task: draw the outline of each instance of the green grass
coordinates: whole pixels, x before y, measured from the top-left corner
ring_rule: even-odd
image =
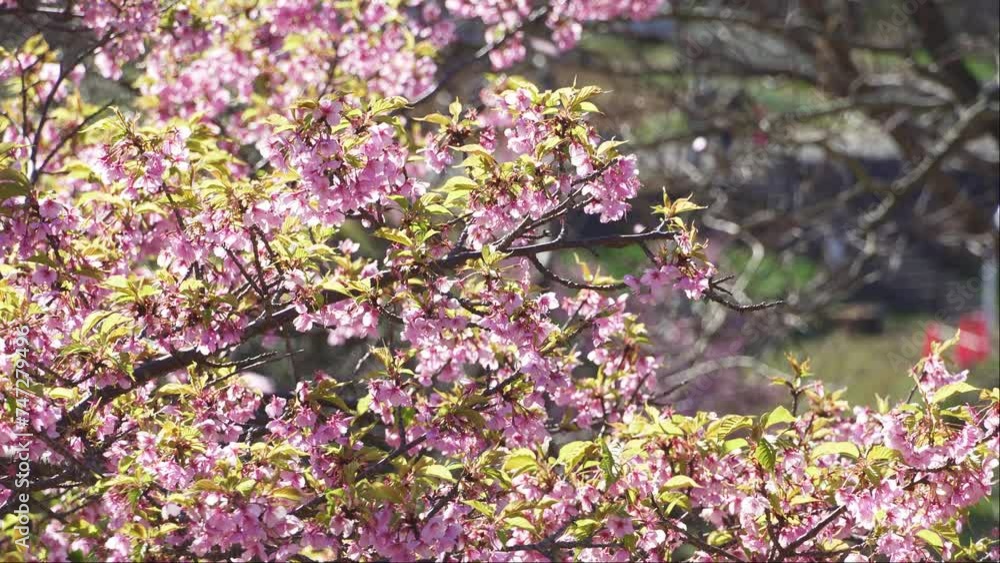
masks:
[[[689,127],[687,117],[682,111],[670,111],[668,112],[651,112],[644,116],[641,122],[637,123],[632,133],[632,143],[641,144],[652,143],[665,137],[681,134],[687,131]]]
[[[682,56],[672,44],[664,42],[659,43],[649,42],[639,44],[628,38],[613,34],[591,33],[585,33],[581,39],[578,49],[597,53],[611,60],[631,60],[640,52],[644,62],[659,68],[670,67],[678,64]]]
[[[752,98],[772,113],[782,113],[800,111],[804,111],[821,107],[828,103],[826,96],[814,88],[799,82],[778,79],[744,81],[740,83],[745,85],[748,93]]]
[[[754,299],[776,299],[788,295],[791,291],[803,288],[818,272],[818,265],[807,257],[801,256],[793,257],[789,263],[784,264],[774,259],[771,254],[766,254],[748,284],[748,292]],[[747,266],[751,258],[751,252],[745,248],[739,247],[730,247],[724,253],[720,265],[723,272],[742,272]]]
[[[780,368],[785,368],[784,351],[810,358],[814,373],[825,382],[828,389],[846,388],[845,398],[852,403],[875,406],[875,394],[895,400],[904,400],[914,385],[906,372],[921,358],[925,327],[935,319],[918,316],[900,316],[887,319],[884,332],[877,334],[862,334],[839,328],[823,335],[800,338],[781,343],[765,358],[770,364]],[[970,383],[981,387],[992,387],[997,385],[1000,358],[995,350],[990,359],[972,368],[969,377]]]

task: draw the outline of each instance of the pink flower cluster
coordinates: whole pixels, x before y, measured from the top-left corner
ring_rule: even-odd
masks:
[[[709,264],[702,266],[687,265],[683,268],[669,263],[656,268],[647,269],[638,279],[630,275],[626,277],[625,281],[636,293],[643,293],[647,289],[650,296],[659,300],[664,294],[664,289],[669,286],[675,289],[682,290],[689,299],[696,300],[700,299],[709,288],[711,279],[715,272],[714,267]]]
[[[472,215],[467,234],[468,241],[477,249],[499,240],[498,233],[509,233],[543,224],[548,214],[569,208],[600,216],[601,222],[613,222],[623,218],[640,187],[635,158],[631,156],[621,156],[612,151],[601,152],[602,139],[588,121],[580,99],[560,113],[549,111],[554,102],[566,103],[554,93],[541,93],[529,88],[520,87],[485,96],[489,104],[480,118],[467,121],[475,127],[460,130],[463,137],[478,137],[483,144],[477,145],[484,151],[494,151],[494,128],[503,127],[506,148],[515,160],[505,166],[490,158],[481,160],[480,181],[485,188],[471,193],[469,198]],[[454,159],[447,145],[457,131],[453,124],[433,137],[422,150],[430,169],[439,172]]]
[[[264,128],[262,107],[282,107],[311,92],[308,85],[322,85],[321,92],[341,82],[358,81],[368,93],[415,98],[432,89],[439,65],[439,53],[447,52],[459,39],[456,28],[465,22],[482,22],[485,42],[496,46],[488,55],[495,68],[506,68],[526,58],[527,50],[524,29],[531,19],[542,15],[558,50],[568,50],[576,44],[587,22],[651,18],[664,4],[663,0],[581,1],[552,1],[543,12],[527,1],[416,0],[402,4],[382,1],[366,2],[359,10],[335,1],[269,0],[246,7],[207,8],[189,0],[164,4],[150,0],[95,0],[70,6],[100,41],[96,49],[96,66],[104,76],[120,80],[125,64],[141,59],[145,76],[138,81],[140,89],[155,105],[156,113],[163,118],[200,116],[207,121],[223,122],[250,141],[258,141]],[[253,106],[250,111],[233,113],[227,108]]]
[[[932,354],[925,359],[923,365],[919,378],[919,385],[922,391],[927,394],[929,399],[933,399],[935,391],[946,385],[964,382],[967,378],[968,370],[956,373],[951,373],[945,365],[941,357],[937,354]]]
[[[276,167],[295,172],[299,177],[299,187],[281,202],[286,211],[308,224],[341,224],[347,216],[380,202],[390,194],[401,193],[419,195],[424,189],[422,183],[407,176],[406,170],[407,148],[399,141],[390,123],[364,121],[348,122],[341,128],[343,102],[326,97],[314,105],[297,111],[295,117],[296,128],[280,132],[270,141],[267,155]]]

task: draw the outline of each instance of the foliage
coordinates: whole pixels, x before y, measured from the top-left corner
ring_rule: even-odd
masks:
[[[128,60],[142,61],[140,113],[129,115],[88,105],[77,92],[82,65],[67,63],[37,35],[4,56],[0,72],[5,84],[0,213],[0,313],[3,410],[0,443],[21,473],[0,477],[5,560],[352,559],[593,560],[666,559],[687,543],[699,559],[974,558],[988,556],[989,542],[961,543],[956,532],[967,508],[987,495],[997,460],[998,391],[976,389],[945,369],[937,352],[912,370],[922,403],[853,410],[811,378],[807,364],[793,363],[792,404],[759,417],[677,414],[657,395],[656,372],[662,360],[643,351],[650,337],[629,307],[652,298],[720,299],[702,239],[688,219],[701,209],[689,199],[662,199],[655,228],[625,235],[570,239],[564,224],[578,213],[622,223],[640,187],[634,159],[590,125],[600,89],[574,86],[545,92],[515,77],[501,77],[484,90],[477,108],[455,101],[445,111],[413,118],[411,102],[434,90],[435,55],[454,39],[455,20],[483,20],[494,65],[506,65],[523,56],[518,27],[543,18],[561,48],[571,47],[583,21],[645,16],[658,2],[565,2],[531,12],[526,3],[433,3],[216,1],[204,2],[86,2],[77,17],[99,38],[91,50],[100,73],[116,78]],[[262,396],[239,376],[277,353],[236,362],[229,355],[242,344],[292,332],[325,334],[332,348],[360,339],[371,346],[367,361],[302,378],[291,396]],[[650,263],[636,274],[610,279],[581,266],[581,281],[565,279],[544,266],[544,253],[639,246]],[[387,242],[384,256],[365,257],[345,231],[357,224]],[[566,289],[560,294],[540,288],[535,271]],[[947,396],[978,397],[978,402],[943,408]]]

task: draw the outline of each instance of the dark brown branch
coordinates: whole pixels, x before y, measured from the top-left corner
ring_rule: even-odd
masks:
[[[105,111],[115,104],[115,100],[105,104],[100,108],[89,114],[71,131],[66,135],[62,137],[56,145],[47,155],[37,169],[38,176],[42,175],[45,169],[50,162],[66,144],[71,140],[85,127]]]
[[[617,291],[627,288],[626,284],[620,282],[611,284],[590,284],[571,280],[562,277],[557,274],[543,265],[536,255],[529,255],[528,258],[534,267],[542,274],[544,278],[555,282],[570,288],[579,290],[586,289],[598,291]]]
[[[48,120],[51,106],[63,82],[69,77],[73,70],[87,58],[106,45],[116,36],[116,32],[108,32],[90,47],[76,57],[68,67],[61,69],[49,92],[44,100],[40,109],[39,121],[36,127],[28,161],[32,164],[31,178],[32,184],[38,180],[40,169],[37,165],[36,161],[45,124]]]
[[[786,558],[794,553],[795,549],[817,536],[824,528],[830,524],[846,510],[846,506],[842,505],[833,511],[825,518],[822,520],[808,532],[796,540],[792,542],[781,551],[780,555],[782,559]]]
[[[865,215],[860,222],[861,231],[868,231],[877,226],[887,219],[889,213],[899,202],[900,198],[925,182],[928,177],[939,168],[945,158],[958,148],[961,143],[965,141],[970,131],[972,131],[982,115],[987,112],[989,106],[987,98],[981,97],[978,101],[961,112],[959,119],[930,150],[923,159],[908,173],[893,182],[887,195],[878,206]]]
[[[724,558],[730,561],[742,561],[738,557],[720,548],[713,546],[690,532],[686,529],[679,526],[670,521],[661,511],[658,503],[654,500],[656,504],[657,512],[660,513],[661,518],[660,522],[674,531],[680,533],[685,536],[686,540],[693,545],[707,552]]]
[[[758,311],[783,305],[785,303],[783,300],[746,304],[740,304],[726,296],[720,288],[710,287],[710,289],[704,293],[704,297],[708,300],[724,306],[729,309],[741,313]]]
[[[671,379],[680,378],[681,381],[664,391],[656,394],[650,401],[656,401],[668,397],[688,384],[693,380],[717,370],[737,368],[751,369],[761,374],[765,374],[769,371],[776,374],[780,372],[763,362],[750,356],[730,356],[723,358],[705,361],[692,366],[684,370],[671,375]]]
[[[934,0],[922,0],[914,3],[914,8],[909,16],[920,32],[924,46],[943,73],[949,86],[963,104],[972,104],[980,92],[979,83],[960,57],[953,56],[958,47],[946,17]],[[994,139],[998,132],[993,131]]]

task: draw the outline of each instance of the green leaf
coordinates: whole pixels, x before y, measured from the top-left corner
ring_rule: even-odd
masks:
[[[707,538],[708,544],[714,547],[719,547],[727,544],[733,540],[733,534],[727,530],[713,530]]]
[[[400,504],[404,503],[404,498],[400,490],[396,487],[383,483],[375,483],[371,485],[371,495],[377,499],[384,500]]]
[[[372,401],[372,396],[368,394],[358,400],[356,407],[356,412],[357,416],[361,416],[368,412],[370,406]]]
[[[812,496],[803,494],[799,494],[794,497],[790,500],[790,505],[794,506],[816,502],[820,500]]]
[[[536,146],[536,150],[535,153],[537,157],[542,157],[557,147],[563,140],[558,137],[551,137],[544,140]]]
[[[801,494],[793,496],[789,503],[793,506],[797,506],[801,504],[808,504],[812,502],[820,502],[820,500],[813,496]]]
[[[455,480],[448,468],[442,465],[430,465],[423,468],[420,472],[423,475],[451,482],[454,482]]]
[[[478,183],[471,179],[465,176],[451,176],[441,187],[442,190],[448,192],[455,190],[461,190],[470,191],[478,186]]]
[[[257,481],[253,479],[245,479],[238,484],[235,489],[238,492],[245,496],[249,495],[250,492],[256,487]]]
[[[705,434],[706,438],[711,439],[720,439],[728,437],[730,434],[738,430],[751,427],[751,422],[748,416],[737,415],[726,415],[720,419],[711,423],[708,427]]]
[[[271,492],[271,496],[277,498],[288,500],[295,502],[301,501],[303,497],[300,491],[293,487],[288,486],[275,489]]]
[[[944,542],[941,536],[937,533],[928,529],[917,531],[916,536],[922,539],[929,545],[933,547],[939,551],[943,549]]]
[[[441,114],[437,113],[433,113],[425,116],[421,118],[415,118],[415,121],[430,122],[438,125],[447,126],[451,124],[451,119]]]
[[[384,98],[373,101],[369,106],[369,113],[376,115],[392,112],[407,106],[407,99],[397,96],[394,97]]]
[[[509,526],[522,529],[527,530],[534,532],[536,528],[527,519],[521,516],[513,516],[504,520]]]
[[[686,212],[704,209],[707,207],[698,205],[692,202],[689,197],[686,197],[675,200],[670,210],[670,215],[675,216]]]
[[[115,337],[119,336],[119,332],[122,334],[128,332],[115,331],[119,328],[131,322],[130,318],[116,312],[112,312],[102,319],[99,324],[100,326],[99,334],[104,337],[109,338],[113,335]]]
[[[885,446],[877,445],[871,448],[866,457],[869,461],[873,461],[895,459],[899,457],[899,453]]]
[[[811,456],[813,460],[825,455],[845,455],[853,459],[857,459],[860,455],[858,448],[855,444],[848,442],[827,442],[813,448]]]
[[[217,492],[223,492],[221,485],[210,479],[200,479],[193,484],[192,489],[196,491]]]
[[[462,105],[457,97],[454,101],[449,104],[449,112],[454,120],[457,121],[462,111]]]
[[[492,154],[479,144],[466,144],[456,148],[457,151],[464,152],[485,158],[491,161],[493,160]]]
[[[889,403],[887,398],[883,397],[876,393],[875,398],[876,396],[877,411],[881,414],[885,414],[889,411],[890,407]]]
[[[494,512],[493,508],[489,505],[480,501],[472,500],[463,500],[462,503],[474,509],[490,519],[494,516]]]
[[[934,531],[941,537],[943,541],[958,546],[962,543],[958,531],[955,529],[954,524],[941,524],[943,525],[936,526]]]
[[[446,215],[452,215],[452,211],[443,205],[439,204],[431,204],[426,206],[425,205],[425,210],[431,214]]]
[[[494,246],[487,244],[489,245],[484,245],[481,252],[483,263],[490,267],[491,267],[509,256],[509,253],[501,252],[497,250]]]
[[[727,454],[732,452],[738,449],[746,448],[749,444],[747,440],[743,438],[738,438],[732,439],[726,441],[723,446],[723,454]]]
[[[958,394],[981,390],[965,382],[957,382],[953,383],[947,384],[934,391],[931,401],[933,403],[938,403],[943,401],[953,395]]]
[[[588,100],[601,93],[605,91],[597,86],[585,86],[579,90],[573,98],[573,102],[579,103],[583,101]]]
[[[618,481],[619,474],[613,453],[608,446],[606,442],[602,442],[602,456],[599,463],[600,467],[604,473],[608,486]]]
[[[156,390],[157,395],[196,395],[196,390],[191,385],[187,384],[178,383],[167,383]]]
[[[775,446],[769,442],[766,438],[762,438],[757,443],[754,453],[754,457],[763,468],[767,471],[773,471],[777,458],[777,454]]]
[[[469,193],[478,187],[478,183],[468,177],[462,176],[453,176],[442,185],[441,190],[445,192],[445,199],[443,205],[446,206],[453,205],[467,198]]]
[[[450,412],[456,416],[463,418],[467,421],[474,427],[478,429],[481,429],[486,427],[488,423],[481,413],[471,408],[463,407],[459,407]]]
[[[0,201],[19,196],[27,196],[30,192],[30,183],[28,179],[20,170],[13,168],[0,169]]]
[[[584,441],[574,441],[566,444],[561,448],[557,459],[557,463],[565,466],[567,471],[571,470],[586,454],[589,449],[593,447],[593,443]]]
[[[674,475],[664,485],[665,490],[666,489],[696,488],[701,486],[698,483],[688,476],[682,475]]]
[[[597,156],[602,156],[612,152],[619,146],[626,144],[625,141],[609,140],[601,143],[598,147],[596,152]]]
[[[659,500],[663,503],[667,505],[666,510],[666,514],[669,515],[675,507],[679,507],[684,510],[690,510],[691,508],[690,498],[686,494],[675,491],[667,491],[660,495]]]
[[[526,469],[537,467],[537,462],[533,453],[530,450],[522,449],[512,451],[508,457],[503,466],[504,471],[511,473],[518,473]]]
[[[764,428],[769,428],[774,425],[782,423],[793,423],[796,419],[784,406],[780,405],[764,417]]]
[[[295,458],[305,456],[307,453],[286,442],[285,442],[270,450],[267,456],[267,459],[273,461],[275,460]]]
[[[591,519],[580,519],[572,523],[567,531],[571,535],[579,540],[585,540],[593,536],[602,526],[601,522]]]
[[[111,314],[111,312],[103,311],[93,311],[87,316],[82,325],[80,331],[81,340],[92,333],[97,324],[102,321]]]
[[[75,398],[78,392],[74,389],[62,387],[57,387],[45,391],[49,398],[60,400],[70,400]]]
[[[105,279],[103,285],[109,289],[126,290],[129,286],[129,281],[126,277],[119,275],[114,275],[116,276],[111,276]]]
[[[413,246],[413,241],[404,233],[398,230],[386,228],[379,228],[374,234],[379,237],[408,247]]]

